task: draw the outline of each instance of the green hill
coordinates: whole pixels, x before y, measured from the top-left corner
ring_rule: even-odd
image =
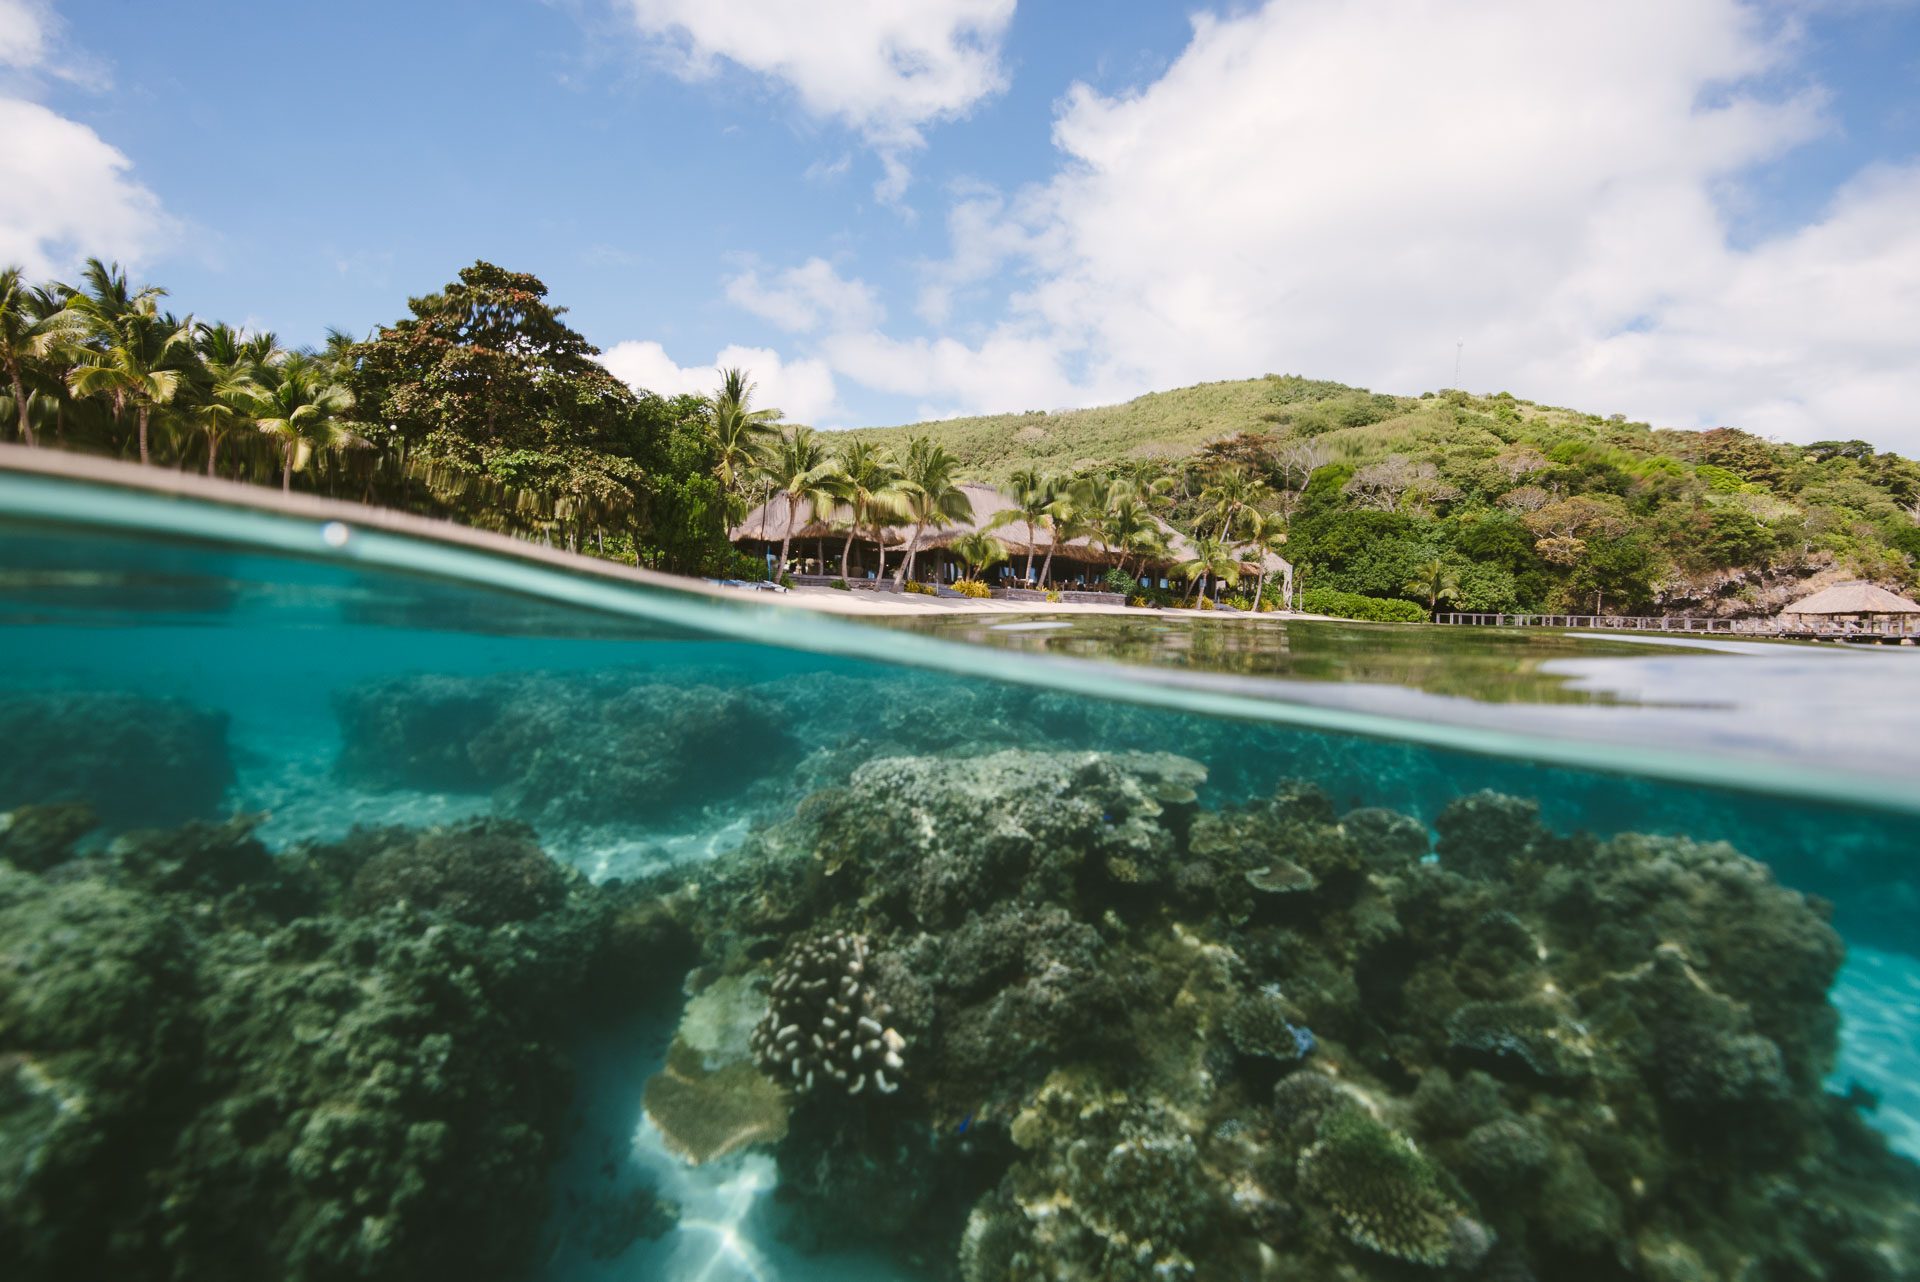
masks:
[[[1314,588],[1472,610],[1734,614],[1765,613],[1827,582],[1855,576],[1908,592],[1920,576],[1920,465],[1856,439],[1787,446],[1733,428],[1681,431],[1538,404],[1506,394],[1475,396],[1452,390],[1407,398],[1292,376],[1271,375],[1152,394],[1118,406],[969,418],[852,432],[902,449],[911,436],[930,435],[956,454],[972,478],[998,484],[1027,467],[1060,476],[1097,476],[1140,461],[1173,481],[1167,516],[1185,530],[1208,523],[1206,489],[1226,468],[1240,468],[1262,483],[1257,506],[1287,519],[1289,556]]]

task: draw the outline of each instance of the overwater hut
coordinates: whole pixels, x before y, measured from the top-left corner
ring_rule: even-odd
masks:
[[[777,560],[783,539],[789,540],[789,555],[794,571],[858,580],[875,577],[882,547],[873,529],[863,528],[849,540],[849,510],[842,504],[818,517],[805,501],[789,507],[783,495],[753,508],[730,536],[745,553]],[[1015,586],[1028,582],[1029,564],[1034,584],[1051,587],[1092,586],[1122,561],[1122,553],[1084,535],[1056,542],[1053,531],[1041,524],[1030,533],[1024,523],[1015,519],[989,531],[1009,552],[1009,558],[985,572],[997,586]],[[955,542],[969,533],[989,529],[996,515],[1013,509],[1013,500],[993,486],[970,482],[960,485],[972,506],[972,519],[922,531],[914,558],[914,578],[927,583],[949,583],[967,575],[967,566],[951,550]],[[1192,557],[1191,545],[1183,534],[1155,518],[1172,556],[1141,562],[1138,552],[1125,554],[1127,572],[1167,584],[1173,566]],[[888,575],[896,574],[914,533],[911,526],[881,527]],[[1264,568],[1273,581],[1290,584],[1292,567],[1285,559],[1268,552]],[[1263,566],[1250,560],[1241,566],[1248,581],[1259,574]]]
[[[1869,583],[1856,581],[1838,584],[1788,605],[1780,611],[1780,622],[1790,630],[1795,624],[1836,625],[1874,631],[1895,631],[1904,634],[1912,630],[1915,616],[1920,616],[1920,605]]]

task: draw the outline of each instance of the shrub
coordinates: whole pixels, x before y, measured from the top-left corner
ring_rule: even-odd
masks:
[[[1397,599],[1372,597],[1329,589],[1307,589],[1302,594],[1302,607],[1306,612],[1364,621],[1389,622],[1426,622],[1429,616],[1424,608],[1414,603]]]
[[[1138,593],[1140,585],[1133,577],[1117,567],[1108,570],[1103,580],[1103,585],[1107,591],[1127,595]]]
[[[793,580],[791,574],[782,574],[779,580],[779,586],[791,589],[793,586]]]
[[[974,580],[962,579],[951,585],[954,590],[969,598],[976,599],[985,599],[990,597],[991,591],[986,583]]]
[[[851,586],[847,580],[843,578],[839,578],[832,581],[828,586],[831,588],[839,590],[851,590]]]
[[[910,580],[904,582],[904,590],[909,593],[925,595],[937,595],[937,590],[933,585]]]
[[[1045,598],[1048,603],[1058,603],[1062,600],[1061,591],[1048,589],[1045,594]]]
[[[1203,594],[1198,601],[1196,607],[1201,610],[1215,610],[1215,605],[1211,598]]]
[[[1127,604],[1131,607],[1138,608],[1153,608],[1156,603],[1144,595],[1135,595],[1128,598]]]

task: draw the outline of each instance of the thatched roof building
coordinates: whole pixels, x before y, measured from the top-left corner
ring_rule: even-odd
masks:
[[[777,545],[790,536],[794,546],[824,541],[832,545],[829,551],[837,553],[847,537],[848,508],[839,504],[820,520],[805,501],[795,505],[789,514],[786,498],[778,495],[754,509],[729,533],[733,541]],[[1066,575],[1069,567],[1103,570],[1120,564],[1121,552],[1101,547],[1084,535],[1061,541],[1055,548],[1053,532],[1043,525],[1035,527],[1031,539],[1025,523],[1013,520],[990,531],[1016,561],[1023,562],[1029,554],[1044,559],[1052,549],[1056,572]],[[957,539],[975,531],[987,529],[996,515],[1013,509],[1013,499],[992,486],[968,481],[960,486],[972,505],[973,519],[922,531],[916,558],[934,564],[927,554],[950,547]],[[1148,562],[1148,566],[1163,574],[1169,566],[1192,558],[1192,543],[1166,522],[1154,519],[1173,556]],[[889,555],[904,550],[914,534],[912,525],[882,528],[881,535]],[[1286,575],[1292,568],[1285,559],[1269,552],[1264,569],[1268,575]],[[862,530],[856,536],[856,547],[873,548],[872,531]],[[1255,574],[1262,568],[1249,561],[1244,564],[1244,573]],[[1131,565],[1138,565],[1137,553],[1126,555]]]
[[[1920,614],[1920,605],[1871,584],[1863,582],[1850,582],[1836,585],[1785,606],[1779,613],[1786,615],[1832,616],[1864,616]]]

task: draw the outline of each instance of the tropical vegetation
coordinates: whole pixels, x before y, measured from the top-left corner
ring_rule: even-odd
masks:
[[[479,261],[363,338],[333,330],[319,348],[292,350],[273,336],[166,310],[166,290],[132,282],[120,267],[90,259],[76,282],[29,282],[19,268],[0,270],[0,429],[21,443],[102,453],[244,482],[377,503],[669,571],[738,577],[796,570],[795,530],[831,531],[841,578],[852,578],[857,542],[876,548],[873,578],[911,582],[932,536],[975,517],[962,480],[997,484],[1008,501],[981,529],[949,542],[976,585],[990,569],[1038,588],[1053,586],[1055,548],[1082,539],[1112,566],[1105,585],[1138,600],[1271,607],[1297,585],[1335,614],[1422,617],[1432,611],[1734,613],[1770,609],[1812,575],[1853,575],[1906,591],[1920,578],[1920,465],[1857,439],[1786,445],[1731,427],[1686,432],[1456,389],[1411,398],[1280,374],[1153,394],[1122,405],[820,434],[756,403],[748,371],[723,369],[713,394],[666,397],[630,388],[607,370],[537,278]],[[734,552],[727,533],[757,506],[778,550],[773,567]],[[1024,536],[1014,558],[993,532]],[[811,559],[833,573],[825,536]]]

